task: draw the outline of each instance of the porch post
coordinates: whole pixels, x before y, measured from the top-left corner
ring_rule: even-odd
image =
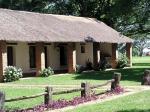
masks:
[[[40,42],[39,42],[37,43],[36,44],[36,76],[39,76],[39,71],[44,69],[45,67],[45,56],[44,47],[44,43]]]
[[[67,56],[68,70],[69,73],[75,72],[76,66],[76,50],[75,43],[69,43],[67,46]]]
[[[100,43],[93,43],[93,67],[97,67],[98,62],[99,64],[100,58]]]
[[[3,80],[4,69],[7,67],[7,46],[5,41],[0,41],[0,82],[4,81]]]
[[[126,55],[129,60],[129,64],[128,62],[129,67],[132,67],[132,44],[130,43],[126,43]]]
[[[117,66],[117,44],[116,43],[112,43],[112,51],[111,64],[111,65],[114,70]]]

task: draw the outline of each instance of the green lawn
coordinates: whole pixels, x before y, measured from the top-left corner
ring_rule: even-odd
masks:
[[[132,85],[137,86],[141,84],[141,76],[144,70],[150,68],[150,57],[134,57],[133,60],[133,67],[131,68],[115,70],[105,71],[94,72],[88,73],[76,74],[72,74],[60,76],[51,76],[47,78],[42,78],[38,77],[29,79],[22,80],[10,83],[6,83],[6,84],[31,85],[31,84],[36,85],[59,85],[80,85],[81,82],[89,81],[91,84],[99,84],[105,82],[113,77],[113,72],[121,72],[122,74],[121,85],[130,86]],[[22,88],[3,87],[0,87],[0,90],[5,92],[6,94],[6,99],[13,98],[20,96],[31,95],[39,93],[44,91],[44,87]],[[10,103],[6,103],[6,108],[22,108],[31,107],[35,105],[39,104],[43,102],[43,98],[35,98],[37,99],[32,99],[32,103],[31,100],[27,100]],[[70,99],[76,96],[80,95],[79,91],[78,93],[74,93],[65,95],[53,96],[55,97],[52,99],[57,99],[61,98],[66,99]]]
[[[68,112],[150,112],[150,97],[148,97],[150,93],[150,91],[146,91],[142,92],[132,95],[124,97],[109,101],[105,102],[101,104],[97,104],[88,106],[81,107],[73,110],[69,110]]]
[[[6,93],[6,97],[7,99],[19,97],[23,96],[27,96],[34,95],[39,93],[44,92],[44,89],[40,88],[16,88],[4,87],[6,88],[2,87],[0,88],[1,90],[2,91]],[[37,98],[26,100],[18,101],[14,102],[6,103],[5,108],[10,109],[12,108],[15,109],[27,108],[35,106],[39,104],[42,104],[44,101],[44,96],[42,97]],[[68,99],[68,100],[76,96],[79,96],[80,94],[80,92],[74,92],[76,93],[71,93],[67,95],[66,94],[58,95],[54,95],[53,98],[54,100],[61,99]]]
[[[33,78],[26,80],[22,80],[14,82],[12,83],[15,84],[24,84],[31,85],[29,84],[36,85],[42,85],[46,84],[53,85],[80,85],[81,82],[83,82],[87,81],[93,83],[91,84],[96,84],[105,82],[107,80],[111,79],[113,75],[114,72],[120,72],[122,73],[122,77],[121,84],[124,85],[140,85],[141,80],[141,76],[144,70],[150,68],[150,57],[133,57],[133,67],[131,68],[115,70],[105,71],[94,72],[88,73],[76,74],[72,74],[61,76],[51,76],[47,78],[43,78],[39,77]]]
[[[0,90],[6,93],[6,97],[7,99],[20,97],[23,96],[27,96],[34,95],[45,91],[44,90],[43,88],[18,88],[10,87],[12,88],[8,87],[0,87]],[[29,108],[35,106],[39,104],[42,104],[44,101],[44,96],[40,96],[42,97],[32,99],[19,101],[7,103],[5,104],[5,108],[8,109],[14,109]],[[64,99],[69,100],[73,98],[73,97],[80,96],[80,92],[73,92],[75,93],[70,93],[66,95],[66,94],[57,95],[53,95],[53,100]],[[106,90],[94,90],[97,94],[101,92],[103,92]],[[60,88],[59,92],[61,90]]]
[[[133,57],[132,61],[134,62],[132,63],[149,63],[150,59],[150,56],[146,56],[142,57]]]

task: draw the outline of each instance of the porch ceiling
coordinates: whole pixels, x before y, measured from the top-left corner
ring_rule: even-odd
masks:
[[[94,42],[118,43],[129,43],[133,42],[133,40],[123,35],[121,35],[116,31],[102,22],[95,19],[82,17],[68,16],[61,15],[47,14],[43,14],[30,12],[20,11],[16,11],[5,9],[0,9],[0,40],[9,41],[33,42],[81,42],[85,42],[88,37],[88,39],[90,38]]]

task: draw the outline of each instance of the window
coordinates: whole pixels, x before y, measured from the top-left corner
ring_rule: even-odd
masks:
[[[81,53],[85,53],[85,45],[81,45]]]
[[[29,51],[30,63],[30,68],[36,68],[36,59],[35,50],[35,46],[31,46],[29,47]]]
[[[9,66],[13,66],[13,47],[12,46],[8,46],[7,49],[7,65]]]

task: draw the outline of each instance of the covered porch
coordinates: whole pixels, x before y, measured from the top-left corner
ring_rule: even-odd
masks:
[[[0,41],[0,78],[2,81],[3,77],[4,69],[8,66],[14,66],[22,68],[24,73],[28,76],[32,73],[35,73],[35,77],[39,75],[39,71],[49,66],[53,68],[55,72],[59,71],[60,72],[67,72],[71,73],[76,71],[76,65],[83,65],[85,66],[87,60],[88,60],[92,63],[93,67],[97,65],[102,59],[101,57],[104,56],[108,57],[110,61],[112,68],[116,68],[117,63],[116,62],[118,56],[117,47],[117,43],[100,43],[96,42],[78,43],[80,42],[74,43],[51,43],[37,42],[33,43],[27,42],[12,42]],[[131,60],[132,58],[132,48],[131,43],[126,43],[126,54],[129,59],[129,65],[132,66]]]

